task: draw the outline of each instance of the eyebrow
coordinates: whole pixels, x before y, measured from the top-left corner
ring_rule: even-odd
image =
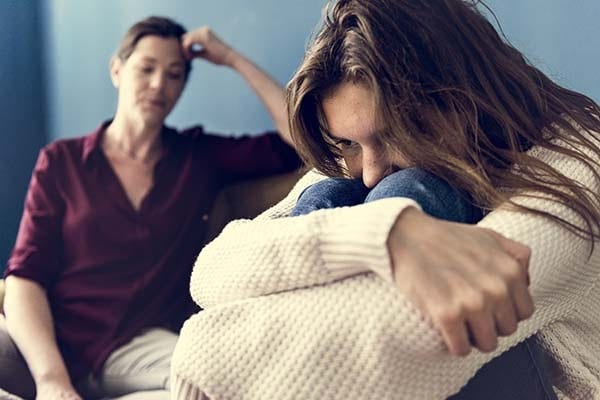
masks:
[[[324,132],[327,137],[335,142],[346,140],[352,140],[345,137],[342,137],[335,135],[328,130]],[[371,136],[378,135],[382,132],[378,129],[375,129],[370,132],[369,132],[367,136]]]

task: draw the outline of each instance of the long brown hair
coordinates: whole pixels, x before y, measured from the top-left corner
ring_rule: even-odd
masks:
[[[535,146],[548,149],[578,160],[594,171],[595,179],[600,179],[597,170],[600,165],[582,149],[599,153],[600,109],[592,99],[558,85],[529,63],[522,54],[502,38],[478,8],[479,1],[449,0],[339,0],[330,2],[326,8],[322,26],[306,53],[302,64],[288,86],[288,108],[292,135],[307,164],[330,176],[342,176],[347,174],[340,162],[341,154],[328,138],[327,125],[321,106],[322,101],[342,82],[353,82],[365,85],[374,93],[379,122],[384,126],[380,139],[391,148],[398,149],[416,165],[445,179],[458,189],[468,193],[484,210],[491,210],[507,201],[518,209],[551,218],[575,233],[596,241],[600,236],[600,193],[596,193],[526,151]],[[584,220],[585,226],[544,211],[521,206],[509,200],[516,193],[531,197],[549,197],[570,208]]]

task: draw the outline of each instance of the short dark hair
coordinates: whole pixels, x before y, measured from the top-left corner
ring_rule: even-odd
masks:
[[[175,38],[179,40],[187,31],[182,25],[166,17],[151,16],[136,23],[129,28],[122,39],[116,52],[116,56],[123,61],[127,60],[131,55],[135,49],[139,41],[146,36],[159,36],[165,38]],[[188,77],[191,70],[191,61],[185,60],[185,77]]]

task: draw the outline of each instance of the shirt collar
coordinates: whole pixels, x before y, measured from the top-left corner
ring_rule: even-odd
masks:
[[[83,148],[82,153],[82,160],[84,164],[88,162],[92,154],[100,149],[102,135],[105,129],[113,120],[107,120],[102,123],[91,133],[84,138]]]
[[[93,154],[95,154],[101,150],[101,141],[106,128],[113,121],[110,119],[101,123],[98,127],[84,138],[82,154],[82,160],[84,164],[88,163]],[[165,126],[164,125],[161,134],[163,145],[163,153],[161,158],[163,158],[170,153],[174,136],[178,133],[175,129]]]

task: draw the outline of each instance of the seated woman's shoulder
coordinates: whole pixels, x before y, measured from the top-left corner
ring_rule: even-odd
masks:
[[[196,125],[179,131],[172,128],[166,128],[173,133],[174,133],[180,137],[187,138],[192,140],[196,140],[207,135],[202,125]]]

